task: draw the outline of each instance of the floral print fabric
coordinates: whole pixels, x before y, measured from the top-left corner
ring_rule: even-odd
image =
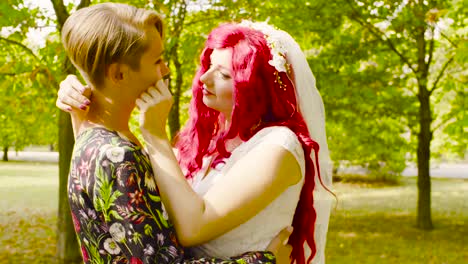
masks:
[[[250,252],[238,257],[227,260],[215,259],[190,259],[185,253],[182,247],[177,240],[175,232],[161,201],[158,188],[154,179],[148,156],[144,153],[141,147],[121,137],[115,132],[102,128],[91,128],[86,130],[77,137],[72,157],[68,187],[69,201],[74,225],[85,264],[108,264],[170,263],[275,263],[275,257],[269,252]]]

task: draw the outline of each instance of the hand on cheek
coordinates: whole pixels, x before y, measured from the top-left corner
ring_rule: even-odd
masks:
[[[167,137],[165,127],[166,123],[173,101],[173,99],[167,85],[167,81],[160,80],[156,83],[156,87],[151,87],[146,91],[142,93],[136,101],[136,104],[140,111],[140,126],[143,136],[148,133],[155,136],[162,137]]]

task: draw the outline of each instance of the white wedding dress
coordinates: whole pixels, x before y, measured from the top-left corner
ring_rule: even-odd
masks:
[[[259,213],[249,220],[217,238],[197,247],[192,248],[193,253],[199,257],[207,256],[224,258],[239,255],[249,251],[253,251],[264,250],[275,236],[284,228],[291,225],[304,181],[305,167],[304,153],[301,145],[295,134],[287,127],[268,127],[261,130],[248,141],[241,144],[233,151],[231,157],[211,171],[203,178],[209,165],[209,160],[205,161],[203,168],[191,181],[192,188],[202,197],[218,180],[225,176],[225,172],[231,167],[248,152],[253,149],[267,144],[272,145],[278,145],[291,152],[296,159],[301,169],[302,177],[300,181],[295,185],[291,186]]]

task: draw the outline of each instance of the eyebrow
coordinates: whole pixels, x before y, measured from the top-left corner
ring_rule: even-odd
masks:
[[[218,64],[216,64],[215,67],[223,69],[229,72],[230,73],[231,73],[231,69],[228,68],[222,65]]]

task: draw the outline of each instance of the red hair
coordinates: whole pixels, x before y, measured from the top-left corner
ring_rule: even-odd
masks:
[[[203,157],[215,154],[214,166],[224,158],[228,158],[231,154],[226,150],[225,141],[239,136],[244,142],[248,140],[256,133],[263,128],[273,126],[286,126],[294,132],[302,145],[304,151],[306,164],[305,181],[301,191],[299,203],[296,209],[292,225],[294,229],[289,239],[289,243],[293,248],[291,255],[291,261],[300,264],[306,263],[303,245],[306,241],[312,250],[312,254],[307,260],[307,264],[311,261],[316,252],[314,237],[314,232],[316,217],[316,212],[313,206],[313,192],[316,173],[320,180],[318,162],[310,159],[312,150],[318,158],[319,144],[311,139],[305,122],[297,107],[295,92],[292,82],[284,72],[279,73],[283,86],[276,83],[275,68],[267,63],[271,58],[271,53],[265,38],[261,32],[236,24],[222,24],[210,33],[201,56],[201,64],[192,84],[193,96],[190,105],[188,122],[178,135],[176,146],[179,151],[179,160],[181,167],[186,170],[186,176],[190,178],[201,169]],[[231,117],[231,123],[229,127],[224,127],[224,118],[223,114],[204,105],[200,76],[208,70],[210,65],[210,56],[213,50],[228,48],[232,50],[232,70],[234,85],[233,98],[234,102]]]

